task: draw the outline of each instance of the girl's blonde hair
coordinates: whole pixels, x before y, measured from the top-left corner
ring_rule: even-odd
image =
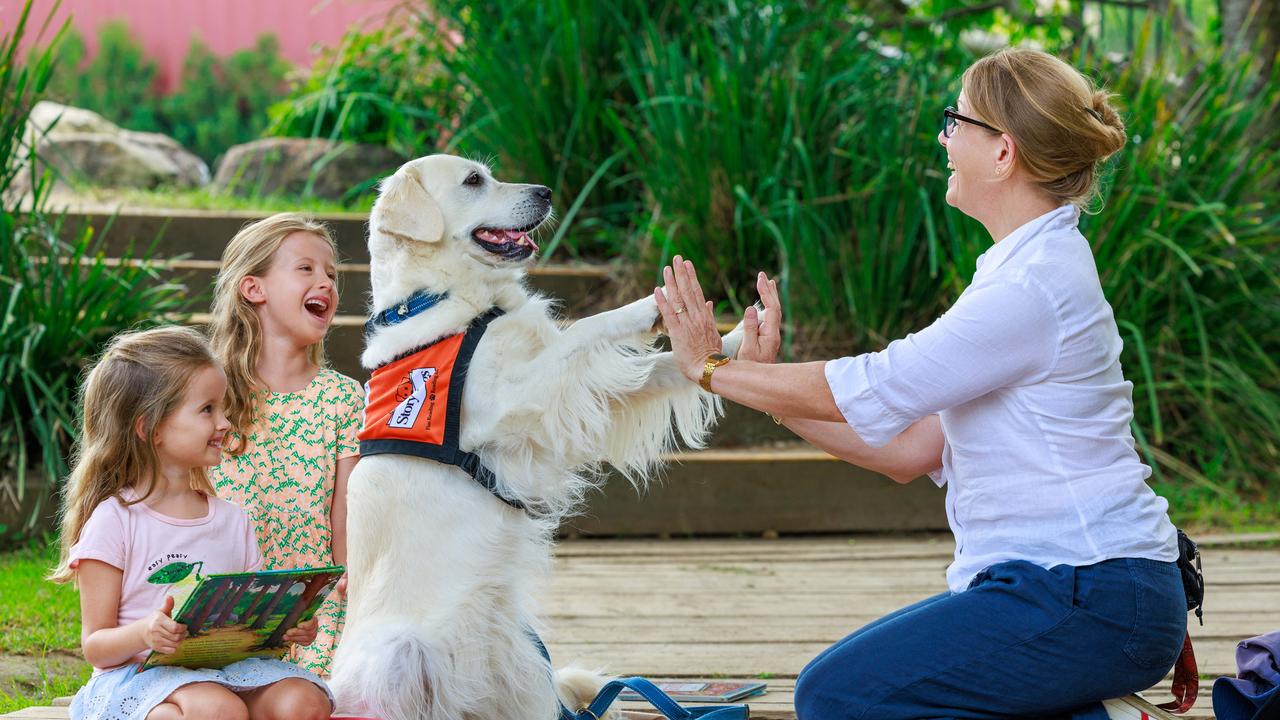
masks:
[[[1018,146],[1017,161],[1031,178],[1060,203],[1088,207],[1098,196],[1097,177],[1100,164],[1126,144],[1125,126],[1110,101],[1113,95],[1096,87],[1093,82],[1061,59],[1041,51],[1023,48],[1007,48],[980,59],[965,71],[962,82],[964,93],[975,114],[1013,137]]]
[[[49,578],[58,583],[75,579],[67,557],[91,514],[100,503],[113,497],[128,505],[119,495],[125,488],[134,487],[139,491],[135,503],[148,498],[157,485],[158,457],[153,443],[157,426],[177,407],[194,372],[217,364],[207,339],[193,328],[165,326],[144,331],[122,333],[113,338],[96,364],[89,371],[79,393],[83,415],[82,428],[73,453],[73,468],[63,491],[60,561]],[[212,497],[215,493],[204,466],[191,469],[190,488]]]
[[[227,375],[228,385],[226,414],[233,428],[224,452],[235,456],[244,452],[243,433],[253,420],[255,396],[265,390],[255,370],[262,345],[262,329],[254,306],[241,295],[240,285],[245,276],[265,276],[284,239],[295,232],[309,233],[324,239],[337,256],[336,244],[327,226],[301,213],[279,213],[244,226],[231,240],[225,248],[215,286],[210,333],[214,351]],[[324,346],[322,341],[307,348],[308,358],[317,365],[325,364]]]

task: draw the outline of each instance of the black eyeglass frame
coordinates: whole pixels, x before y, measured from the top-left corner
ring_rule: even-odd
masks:
[[[982,127],[993,132],[1002,134],[1004,132],[995,127],[982,121],[962,115],[953,106],[947,106],[944,110],[944,116],[942,132],[945,138],[950,138],[954,131],[956,125],[956,121],[962,121]]]

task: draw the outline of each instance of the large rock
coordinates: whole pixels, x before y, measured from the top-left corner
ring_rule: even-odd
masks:
[[[185,149],[173,139],[161,134],[124,130],[89,110],[42,101],[33,108],[28,119],[27,145],[34,143],[41,162],[55,169],[62,178],[98,186],[152,188],[163,186],[184,188],[204,185],[210,181],[210,172],[203,160]]]
[[[213,181],[216,187],[241,195],[266,195],[279,194],[304,195],[337,200],[371,186],[373,181],[393,171],[407,159],[384,147],[308,138],[264,138],[230,148],[219,163]]]

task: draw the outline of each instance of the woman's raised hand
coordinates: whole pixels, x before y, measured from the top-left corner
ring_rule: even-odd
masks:
[[[759,272],[757,280],[757,289],[763,308],[759,308],[754,304],[746,309],[744,316],[744,335],[742,344],[737,353],[737,359],[763,363],[771,363],[775,361],[781,346],[782,312],[775,279],[769,279],[764,272]]]
[[[700,379],[706,359],[710,354],[722,351],[722,344],[710,302],[705,300],[692,263],[677,255],[670,266],[663,269],[664,288],[655,288],[654,294],[678,366],[685,375],[695,382]]]

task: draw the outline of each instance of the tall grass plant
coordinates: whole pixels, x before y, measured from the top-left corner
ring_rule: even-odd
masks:
[[[78,383],[85,361],[95,356],[113,333],[182,309],[185,303],[183,288],[161,282],[155,270],[143,264],[117,263],[105,258],[101,240],[90,228],[64,233],[63,217],[47,211],[51,176],[35,174],[34,150],[24,142],[27,115],[44,91],[55,67],[54,43],[24,59],[17,50],[30,18],[30,0],[16,25],[0,42],[0,207],[0,419],[0,518],[0,541],[34,529],[49,519],[54,491],[67,471],[67,456],[76,432]],[[11,190],[19,173],[30,173],[30,194],[23,195]]]

